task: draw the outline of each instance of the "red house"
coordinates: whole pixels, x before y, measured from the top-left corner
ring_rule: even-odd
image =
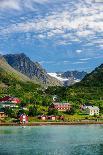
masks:
[[[46,120],[47,118],[47,116],[43,115],[37,117],[42,120]]]
[[[69,103],[61,103],[57,102],[56,104],[55,102],[49,107],[52,109],[57,109],[59,111],[69,111],[71,108],[71,104]]]
[[[22,101],[18,98],[9,96],[4,96],[6,97],[0,98],[0,102],[3,103],[9,102],[17,104],[18,104]]]
[[[56,120],[56,116],[52,115],[53,116],[48,116],[49,121],[50,120],[54,120],[52,121]]]
[[[21,116],[20,114],[20,123],[24,124],[28,123],[28,116],[26,114],[22,114]]]

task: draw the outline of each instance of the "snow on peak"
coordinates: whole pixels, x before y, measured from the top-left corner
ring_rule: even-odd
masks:
[[[58,79],[58,80],[63,82],[68,81],[68,80],[69,79],[60,77],[60,73],[59,75],[56,73],[48,73],[48,75],[49,75],[57,79]]]

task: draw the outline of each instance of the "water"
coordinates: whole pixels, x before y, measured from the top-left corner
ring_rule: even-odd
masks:
[[[44,126],[28,127],[24,128],[20,127],[0,127],[0,155],[103,155],[103,125],[83,125],[81,126]]]

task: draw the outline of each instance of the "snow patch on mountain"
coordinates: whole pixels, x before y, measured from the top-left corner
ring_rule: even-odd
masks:
[[[63,78],[62,79],[61,74],[53,73],[49,73],[47,74],[57,79],[62,82],[68,81],[68,78]]]

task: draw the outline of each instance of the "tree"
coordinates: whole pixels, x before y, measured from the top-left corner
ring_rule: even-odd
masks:
[[[28,115],[31,116],[36,116],[37,114],[37,109],[35,105],[34,106],[30,106],[29,109]]]
[[[74,113],[75,115],[76,110],[73,106],[68,112],[67,110],[67,114],[73,115]]]
[[[55,116],[59,114],[57,109],[49,109],[48,111],[48,115],[55,115]]]

